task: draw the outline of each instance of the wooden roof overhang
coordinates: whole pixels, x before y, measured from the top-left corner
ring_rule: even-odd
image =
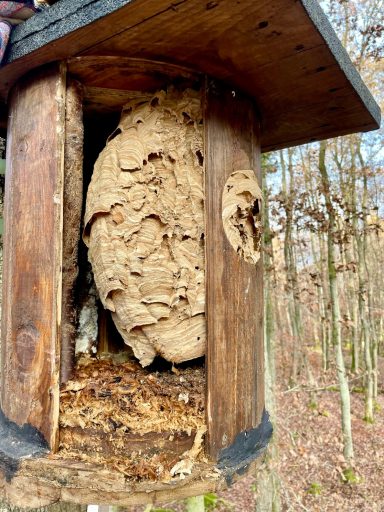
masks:
[[[13,33],[5,67],[0,68],[0,96],[4,103],[10,89],[17,79],[28,71],[48,62],[86,56],[115,56],[150,59],[181,65],[222,80],[254,97],[262,122],[262,150],[267,151],[360,131],[367,131],[378,128],[380,123],[380,110],[349,58],[316,0],[59,0],[54,6],[16,28]],[[6,108],[1,116],[6,120]]]

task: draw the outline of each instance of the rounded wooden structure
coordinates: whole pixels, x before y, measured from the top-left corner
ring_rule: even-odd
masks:
[[[261,244],[261,152],[379,127],[380,110],[351,63],[316,0],[285,0],[229,2],[190,0],[174,4],[164,0],[75,0],[59,2],[15,30],[0,77],[0,118],[0,129],[7,125],[7,153],[3,279],[0,438],[0,484],[5,498],[19,506],[37,507],[58,501],[128,505],[175,499],[218,489],[254,467],[273,431],[264,407],[263,360],[263,300]],[[189,327],[181,330],[168,325],[171,348],[157,331],[164,318],[179,319],[178,314]],[[170,107],[165,98],[175,101],[185,95],[197,108]],[[133,305],[143,313],[128,320],[118,304]],[[83,228],[96,279],[93,283],[82,238]],[[149,145],[135,135],[153,123]],[[119,337],[116,328],[147,369],[140,366]],[[171,147],[185,138],[189,145],[186,152]],[[205,353],[204,360],[171,365]],[[98,301],[98,291],[103,305],[112,312],[116,327]],[[178,222],[185,211],[196,223]],[[171,363],[156,363],[156,354],[163,354]],[[195,334],[193,349],[189,352],[188,332]],[[166,205],[164,216],[159,209],[162,199]],[[89,355],[75,359],[75,350]],[[156,275],[156,261],[164,279]],[[163,235],[153,237],[153,226]],[[110,244],[120,252],[114,257]],[[189,165],[177,165],[185,157]],[[134,131],[135,145],[128,137]]]
[[[222,487],[252,466],[253,460],[262,453],[271,434],[271,427],[264,409],[262,324],[262,263],[260,259],[260,226],[256,223],[261,211],[260,130],[256,106],[246,95],[211,78],[180,67],[157,62],[117,57],[81,57],[39,68],[20,79],[11,92],[9,105],[11,122],[8,126],[5,254],[4,259],[4,289],[7,300],[3,308],[3,341],[2,404],[4,433],[12,429],[12,436],[21,447],[18,453],[10,454],[6,467],[5,495],[13,502],[23,505],[22,487],[39,489],[36,505],[43,505],[60,499],[82,503],[94,502],[127,505],[199,494]],[[204,148],[197,157],[204,172],[204,224],[201,238],[204,250],[206,350],[205,418],[205,427],[187,432],[171,430],[138,435],[98,433],[73,420],[64,428],[59,405],[80,383],[70,384],[75,372],[74,347],[77,324],[75,287],[78,279],[78,258],[82,225],[81,216],[84,200],[83,171],[95,156],[128,100],[137,95],[169,90],[195,90],[194,96],[201,98]],[[127,454],[160,452],[173,454],[173,479],[155,482],[126,478],[103,460],[82,459],[85,452],[116,454],[114,441],[122,446]],[[205,433],[205,444],[198,460],[192,460],[198,437]],[[80,455],[77,461],[66,455],[71,446]],[[106,477],[92,478],[95,472]]]

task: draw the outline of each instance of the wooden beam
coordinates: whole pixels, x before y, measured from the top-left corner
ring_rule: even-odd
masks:
[[[62,294],[62,325],[61,350],[61,362],[60,381],[65,382],[71,378],[73,373],[75,350],[76,326],[77,317],[75,303],[75,290],[78,274],[78,253],[80,238],[83,197],[83,143],[84,135],[82,103],[83,99],[83,92],[81,84],[73,80],[69,80],[66,93],[65,142],[63,209],[63,271]]]
[[[202,463],[198,465],[192,475],[187,475],[185,479],[176,478],[165,482],[139,481],[130,479],[115,469],[68,459],[61,459],[57,457],[53,458],[35,458],[23,460],[19,469],[8,483],[0,472],[0,492],[8,502],[17,507],[37,508],[60,502],[67,502],[81,504],[97,503],[101,505],[114,505],[127,508],[143,505],[165,503],[183,499],[190,496],[202,495],[211,492],[217,492],[226,488],[229,481],[226,474],[218,474],[213,465],[208,463]],[[257,461],[249,465],[245,473],[254,474],[260,462]],[[238,479],[238,474],[231,475],[233,483]]]
[[[232,89],[215,81],[209,81],[206,92],[205,134],[206,148],[206,301],[208,338],[207,355],[207,400],[208,452],[213,459],[219,457],[220,451],[233,443],[238,433],[254,428],[260,423],[264,404],[263,369],[263,341],[262,328],[263,303],[262,264],[260,260],[256,265],[245,262],[232,247],[225,234],[222,221],[222,196],[225,183],[234,170],[253,170],[261,187],[259,122],[252,101]]]
[[[61,297],[62,211],[65,104],[65,69],[57,63],[35,71],[21,79],[12,91],[10,102],[10,119],[7,138],[7,168],[5,198],[5,225],[3,282],[1,405],[5,415],[19,425],[29,424],[40,431],[51,448],[55,448],[57,440],[59,401],[59,349]]]

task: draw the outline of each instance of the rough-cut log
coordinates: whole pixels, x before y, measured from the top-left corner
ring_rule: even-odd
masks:
[[[253,102],[237,91],[210,80],[206,95],[205,133],[206,147],[206,220],[207,340],[207,402],[208,452],[212,457],[220,459],[220,452],[233,443],[238,432],[252,431],[260,422],[264,405],[262,324],[263,304],[262,271],[261,260],[257,261],[260,241],[258,210],[261,195],[255,179],[261,184],[260,159],[260,143],[258,121]],[[254,169],[255,174],[246,169]]]
[[[3,285],[2,349],[1,404],[6,416],[19,425],[30,424],[41,432],[50,446],[55,448],[57,431],[59,402],[59,350],[61,298],[62,212],[62,198],[65,110],[65,72],[57,63],[35,71],[18,82],[11,94],[7,144],[7,165]]]
[[[65,137],[64,182],[63,211],[63,272],[62,295],[62,326],[61,349],[61,371],[60,378],[61,382],[65,382],[72,377],[73,373],[75,346],[77,311],[74,303],[75,295],[75,289],[78,273],[78,247],[80,236],[80,230],[83,194],[83,140],[84,134],[82,118],[82,89],[80,84],[72,80],[67,84],[66,103]]]
[[[205,315],[204,242],[203,143],[201,101],[200,93],[190,90],[179,92],[173,90],[150,95],[135,96],[124,108],[119,126],[96,162],[87,197],[84,240],[89,247],[89,255],[101,301],[111,312],[115,323],[125,342],[130,345],[143,366],[150,364],[157,354],[173,362],[189,360],[204,355],[206,338]]]

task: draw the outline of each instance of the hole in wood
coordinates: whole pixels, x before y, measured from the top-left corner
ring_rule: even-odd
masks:
[[[171,88],[166,92],[134,94],[124,107],[119,122],[118,113],[85,112],[84,188],[88,195],[85,211],[85,239],[90,248],[81,247],[78,292],[79,319],[76,346],[77,360],[73,378],[62,386],[60,401],[60,456],[111,466],[133,479],[169,480],[190,474],[196,461],[202,456],[205,431],[205,294],[203,165],[203,129],[201,109],[201,93],[190,89],[179,92]],[[140,465],[136,459],[140,452]]]
[[[218,2],[216,1],[211,1],[206,4],[206,9],[209,10],[210,10],[218,6]]]
[[[268,27],[269,23],[268,21],[263,21],[258,24],[258,28],[261,29]]]
[[[230,244],[237,253],[247,262],[255,265],[260,258],[261,238],[262,233],[261,226],[261,209],[262,193],[258,185],[254,172],[251,170],[240,170],[232,173],[225,184],[222,197],[222,219],[225,233]]]

